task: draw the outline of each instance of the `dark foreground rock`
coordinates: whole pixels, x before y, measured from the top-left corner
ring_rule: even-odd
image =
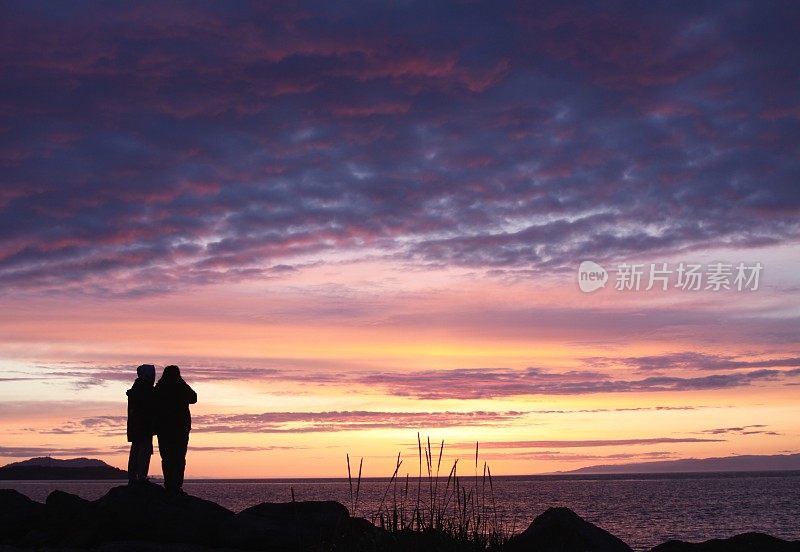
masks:
[[[691,543],[675,540],[669,541],[653,548],[650,552],[800,552],[800,541],[785,541],[772,536],[761,533],[746,533],[726,539],[714,539],[699,543]]]
[[[234,513],[213,502],[184,494],[175,495],[168,493],[160,486],[152,484],[143,486],[131,487],[124,486],[114,488],[96,502],[95,513],[98,531],[95,536],[102,542],[114,540],[138,540],[158,542],[213,544],[218,540],[218,531],[221,524]]]
[[[42,518],[44,514],[45,506],[30,499],[17,491],[9,489],[0,489],[0,537],[0,543],[21,538],[42,523]]]
[[[55,491],[48,496],[40,524],[23,537],[14,539],[12,544],[34,547],[56,547],[93,548],[105,543],[120,541],[146,541],[156,543],[178,543],[212,545],[217,543],[219,528],[226,519],[233,516],[232,512],[212,502],[183,494],[175,495],[167,493],[162,487],[155,485],[134,486],[122,486],[113,488],[103,497],[95,501],[88,501],[68,493]]]
[[[115,487],[99,500],[89,501],[68,493],[54,491],[42,505],[15,491],[0,489],[0,552],[23,550],[122,552],[218,552],[242,550],[263,550],[269,552],[471,552],[482,549],[474,543],[461,542],[441,531],[413,531],[387,532],[364,519],[351,517],[345,507],[337,502],[263,503],[236,514],[212,502],[187,495],[172,495],[155,485]],[[631,552],[630,548],[614,535],[584,520],[567,508],[551,508],[535,519],[523,533],[514,537],[503,547],[493,547],[491,552]],[[652,552],[800,552],[800,542],[788,542],[758,533],[749,533],[726,539],[695,544],[671,541],[654,548]]]
[[[561,507],[549,509],[535,519],[524,532],[510,539],[504,549],[513,552],[589,552],[632,552],[631,548],[621,540],[610,533],[583,519],[570,509]]]
[[[314,502],[265,503],[246,509],[224,521],[220,534],[221,541],[236,548],[250,550],[262,550],[266,542],[276,550],[289,550],[306,549],[315,547],[332,548],[344,532],[350,519],[348,511],[341,503],[331,501]]]

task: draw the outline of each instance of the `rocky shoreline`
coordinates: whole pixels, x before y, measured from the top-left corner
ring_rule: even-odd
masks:
[[[118,486],[97,500],[89,501],[62,491],[52,491],[44,504],[33,501],[19,492],[8,489],[0,490],[0,552],[20,550],[95,550],[99,552],[167,551],[192,552],[210,551],[263,550],[279,552],[321,552],[325,551],[390,552],[430,551],[455,552],[479,550],[476,544],[457,540],[441,531],[411,531],[387,532],[364,519],[350,516],[346,507],[334,501],[263,503],[235,513],[213,502],[188,495],[169,495],[159,485]],[[584,520],[567,508],[551,508],[536,518],[525,531],[491,549],[512,552],[631,552],[631,548],[616,536]],[[800,541],[786,541],[760,533],[747,533],[726,539],[717,539],[695,544],[671,540],[655,547],[649,552],[800,552]]]

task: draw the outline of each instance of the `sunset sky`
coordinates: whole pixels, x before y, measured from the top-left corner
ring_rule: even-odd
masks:
[[[532,3],[500,2],[193,3],[1,3],[0,29],[0,464],[40,455],[97,457],[124,468],[126,395],[140,363],[177,364],[196,392],[187,477],[346,476],[345,454],[364,459],[365,476],[391,476],[398,451],[415,473],[417,434],[446,443],[446,459],[471,458],[477,440],[494,474],[543,473],[591,465],[697,457],[800,453],[800,10],[795,2]],[[671,269],[698,263],[705,277],[717,262],[732,266],[729,290],[677,288],[677,273],[646,291],[651,263]],[[578,264],[591,259],[609,271],[606,287],[587,294],[578,287]],[[615,289],[622,263],[644,265],[641,289]],[[738,264],[762,266],[757,288],[736,289]]]

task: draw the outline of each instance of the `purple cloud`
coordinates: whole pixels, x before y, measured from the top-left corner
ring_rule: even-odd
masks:
[[[320,259],[332,251],[366,251],[414,263],[469,266],[489,270],[563,270],[587,256],[600,260],[724,245],[753,246],[785,242],[798,237],[799,169],[795,148],[800,132],[795,76],[799,61],[793,6],[752,3],[653,6],[541,3],[535,5],[426,3],[329,8],[324,2],[287,6],[72,5],[58,8],[29,4],[2,7],[0,127],[0,283],[6,289],[30,288],[101,294],[149,294],[214,282],[278,276],[304,258]]]
[[[637,379],[621,379],[602,371],[585,369],[558,372],[536,367],[521,369],[500,367],[397,371],[361,369],[343,370],[336,372],[322,370],[287,368],[245,368],[225,365],[218,367],[185,368],[184,373],[189,381],[252,381],[330,386],[356,386],[370,391],[426,400],[443,399],[481,399],[533,395],[581,395],[585,394],[713,390],[736,388],[776,382],[792,385],[792,379],[800,376],[800,369],[785,370],[763,369],[693,376],[652,375]],[[43,368],[45,375],[72,381],[78,388],[131,380],[132,367],[96,367],[88,365],[84,367],[54,368]]]
[[[44,446],[28,446],[10,447],[0,446],[0,457],[26,458],[47,456],[72,458],[79,457],[93,457],[127,453],[130,445],[123,445],[104,447],[67,447],[42,445]],[[192,445],[192,450],[206,452],[210,451],[217,452],[255,452],[279,450],[299,450],[309,448],[300,446],[199,446]]]
[[[749,386],[764,382],[784,381],[797,375],[788,371],[770,370],[760,370],[692,377],[652,376],[640,379],[619,379],[597,372],[587,371],[549,372],[535,368],[520,370],[496,368],[478,369],[460,369],[420,371],[405,373],[393,373],[367,374],[358,381],[363,384],[373,382],[393,394],[429,400],[438,399],[482,399],[528,395],[576,395],[608,393],[714,390]]]
[[[591,454],[565,453],[558,451],[509,451],[505,450],[500,453],[489,453],[484,456],[488,459],[505,459],[503,460],[518,459],[564,462],[572,462],[604,460],[621,460],[640,459],[647,460],[676,458],[675,453],[664,451],[649,451],[638,453],[618,453],[605,455]]]
[[[644,372],[658,372],[673,369],[709,370],[729,370],[763,368],[787,368],[800,369],[800,357],[784,357],[753,360],[742,359],[735,356],[694,352],[688,351],[687,352],[669,353],[660,355],[616,358],[586,358],[586,362],[597,365],[618,364],[626,365]],[[793,374],[793,370],[788,372]]]
[[[0,446],[0,457],[7,457],[24,458],[50,456],[55,457],[90,457],[123,452],[130,447],[122,446],[100,448],[94,447],[70,447],[41,445],[43,446],[22,446],[16,447]]]
[[[764,435],[770,435],[775,436],[780,435],[780,433],[766,429],[768,427],[763,424],[752,424],[742,426],[706,429],[698,432],[699,434],[718,435],[734,434],[735,435],[755,435],[759,434]]]
[[[528,413],[520,411],[469,411],[463,412],[447,411],[390,412],[370,411],[332,411],[328,412],[273,412],[238,414],[195,414],[192,419],[193,432],[212,433],[302,433],[356,431],[375,429],[416,429],[422,427],[440,428],[485,426],[500,427],[525,418]],[[30,427],[29,431],[45,434],[82,434],[89,433],[107,436],[123,435],[125,431],[126,416],[102,416],[88,417],[75,421],[69,421],[60,426],[43,430]]]
[[[583,448],[648,445],[678,443],[722,442],[726,439],[682,437],[678,438],[658,437],[656,438],[616,439],[563,440],[541,440],[480,442],[480,449],[515,449],[538,448]],[[475,449],[475,443],[459,443],[452,446],[456,448]]]

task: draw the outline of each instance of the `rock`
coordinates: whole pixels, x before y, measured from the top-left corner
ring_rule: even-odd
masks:
[[[355,552],[386,552],[398,549],[395,545],[396,539],[385,530],[376,526],[365,518],[349,518],[346,523],[343,533],[336,543],[336,550],[343,550]]]
[[[800,541],[787,541],[761,533],[752,532],[742,534],[726,539],[714,539],[698,543],[692,543],[676,540],[672,540],[652,548],[650,552],[775,552],[800,552]]]
[[[0,489],[0,543],[7,544],[14,544],[31,530],[41,524],[41,519],[44,514],[45,506],[12,489]]]
[[[455,539],[443,531],[435,529],[425,529],[421,531],[414,531],[406,529],[397,532],[393,535],[396,543],[393,549],[402,552],[408,551],[421,552],[457,552],[474,549],[473,547],[468,546],[461,544]]]
[[[216,544],[218,529],[226,519],[234,515],[231,511],[215,503],[185,494],[169,494],[161,487],[154,484],[123,486],[113,488],[103,497],[96,501],[93,542],[97,543],[113,541],[133,540],[165,543]]]
[[[92,550],[99,552],[218,552],[241,550],[267,550],[271,552],[459,552],[483,550],[481,546],[456,539],[444,532],[432,530],[388,532],[362,518],[352,518],[342,504],[330,501],[318,502],[263,503],[236,514],[212,502],[187,495],[168,494],[160,485],[116,487],[94,502],[60,491],[49,494],[46,504],[40,504],[13,490],[0,490],[0,552],[34,549],[53,552]],[[503,550],[510,552],[633,552],[626,544],[606,531],[584,520],[568,508],[550,508],[534,520],[524,532],[510,539]],[[786,541],[760,533],[747,533],[727,539],[715,539],[700,543],[670,541],[655,547],[649,552],[800,552],[800,541]]]
[[[632,552],[631,548],[621,540],[610,533],[584,520],[569,508],[550,508],[537,517],[523,533],[511,538],[504,549],[511,552]]]
[[[224,552],[224,550],[193,544],[185,544],[175,543],[167,544],[138,541],[119,541],[103,544],[97,547],[96,552]]]
[[[45,503],[49,513],[58,513],[66,515],[87,515],[93,511],[94,507],[93,502],[73,494],[58,490],[54,490],[48,496]]]
[[[26,537],[26,544],[37,545],[82,546],[91,542],[94,530],[93,520],[94,516],[95,504],[76,495],[57,490],[48,495],[45,505],[45,515],[42,525]]]
[[[349,517],[348,510],[342,504],[332,501],[305,501],[307,502],[263,503],[247,509],[224,521],[219,540],[226,546],[252,550],[262,550],[266,548],[277,551],[317,550],[330,548],[331,544],[340,539],[345,531]]]

